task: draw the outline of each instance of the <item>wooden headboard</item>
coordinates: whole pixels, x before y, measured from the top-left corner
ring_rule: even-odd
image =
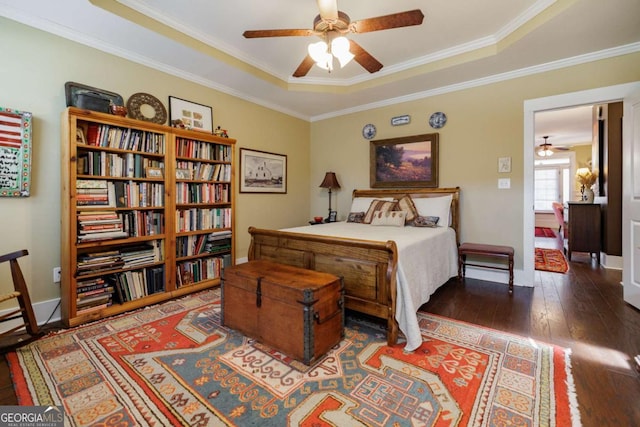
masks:
[[[460,190],[459,186],[454,188],[415,188],[393,189],[354,189],[351,197],[392,197],[396,198],[407,194],[412,198],[418,198],[439,197],[452,194],[451,213],[451,227],[456,231],[456,240],[459,245],[460,231],[459,229],[460,225],[459,204]]]

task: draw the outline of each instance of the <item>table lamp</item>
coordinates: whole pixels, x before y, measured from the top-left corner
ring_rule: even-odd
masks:
[[[322,188],[328,188],[329,192],[329,214],[325,222],[335,222],[335,218],[331,221],[331,211],[332,213],[331,204],[331,197],[332,189],[341,189],[340,185],[337,180],[336,176],[334,172],[326,172],[325,176],[322,182],[319,187]]]

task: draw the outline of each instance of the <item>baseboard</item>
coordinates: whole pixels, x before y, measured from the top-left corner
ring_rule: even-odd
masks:
[[[509,274],[507,271],[503,272],[496,270],[485,269],[471,266],[467,266],[465,270],[465,277],[475,279],[501,283],[508,285],[509,281]],[[514,286],[533,287],[533,283],[529,285],[524,283],[522,270],[514,269]]]
[[[609,255],[605,253],[601,253],[601,266],[607,269],[622,270],[623,268],[623,259],[621,256],[617,256]]]
[[[60,308],[59,304],[60,300],[59,298],[33,304],[33,310],[37,323],[41,328],[48,320],[48,323],[59,322],[61,318]],[[3,323],[0,329],[0,333],[1,333],[21,324],[20,320],[14,320]],[[0,316],[15,309],[16,308],[11,308],[0,311]]]

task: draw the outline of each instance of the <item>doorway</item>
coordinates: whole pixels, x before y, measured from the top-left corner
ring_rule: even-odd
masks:
[[[524,156],[523,161],[524,171],[523,206],[523,267],[522,284],[528,286],[534,286],[535,271],[534,266],[534,229],[535,225],[534,204],[534,147],[536,142],[535,129],[535,113],[579,106],[608,103],[621,100],[638,88],[638,82],[607,87],[524,101],[524,127],[523,150]]]

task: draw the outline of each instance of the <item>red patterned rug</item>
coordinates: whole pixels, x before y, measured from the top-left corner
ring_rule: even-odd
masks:
[[[553,229],[545,227],[535,227],[535,237],[540,237],[555,238],[556,234]]]
[[[425,343],[413,353],[404,354],[402,344],[390,347],[385,344],[385,332],[377,325],[348,315],[345,338],[314,366],[307,367],[220,325],[220,290],[213,290],[45,337],[7,356],[20,405],[61,405],[65,414],[65,426],[132,426],[136,425],[245,426],[502,426],[580,426],[568,351],[530,339],[427,314],[418,314]]]
[[[563,273],[566,273],[569,269],[568,263],[562,251],[555,249],[535,248],[535,270]]]

